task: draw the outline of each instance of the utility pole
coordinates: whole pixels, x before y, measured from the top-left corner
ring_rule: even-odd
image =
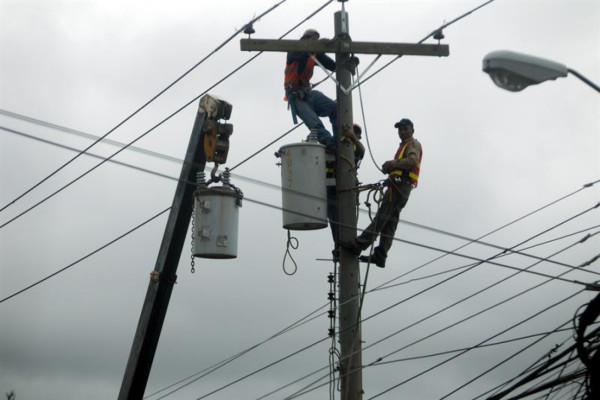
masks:
[[[131,349],[127,365],[118,398],[120,400],[141,400],[143,397],[173,288],[177,278],[176,272],[183,246],[186,240],[193,207],[193,194],[196,188],[196,173],[204,170],[207,159],[206,149],[212,147],[214,140],[207,139],[216,135],[219,119],[229,119],[231,112],[231,105],[212,96],[206,95],[200,99],[199,106],[168,220],[154,270],[150,273],[150,281]]]
[[[354,151],[349,141],[340,141],[343,125],[352,127],[353,123],[351,88],[351,71],[355,70],[350,64],[352,54],[377,54],[437,56],[448,56],[449,50],[447,45],[426,45],[394,43],[354,42],[350,40],[348,14],[343,7],[346,0],[338,0],[342,5],[342,10],[334,13],[335,38],[329,41],[309,40],[287,40],[241,39],[241,50],[250,51],[279,51],[283,52],[296,51],[315,53],[335,53],[337,89],[337,103],[338,137],[336,179],[340,229],[339,234],[340,241],[356,238],[357,215],[356,194],[352,189],[355,185]],[[342,247],[340,253],[340,270],[339,274],[340,296],[339,301],[340,307],[339,318],[341,357],[340,365],[341,387],[341,400],[361,400],[363,392],[362,379],[361,327],[359,314],[360,292],[360,273],[358,257]]]

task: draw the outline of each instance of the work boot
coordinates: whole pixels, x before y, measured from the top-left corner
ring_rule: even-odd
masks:
[[[355,255],[360,255],[363,249],[360,245],[356,240],[357,239],[352,239],[350,240],[340,240],[339,245],[340,243],[340,246],[345,248],[351,252]]]
[[[334,262],[339,262],[340,260],[340,253],[338,248],[332,250],[332,257]]]
[[[385,260],[381,260],[381,259],[374,255],[369,256],[365,255],[362,255],[359,257],[359,261],[367,263],[375,264],[377,266],[381,268],[385,268]]]

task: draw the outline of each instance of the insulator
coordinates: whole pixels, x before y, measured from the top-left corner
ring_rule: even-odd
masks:
[[[222,180],[223,186],[230,186],[231,184],[231,174],[229,168],[225,168],[225,170],[222,174]]]
[[[328,317],[333,319],[334,317],[335,319],[335,311],[333,310],[329,310],[328,313]]]
[[[316,143],[318,142],[317,129],[313,129],[315,128],[311,129],[310,128],[310,133],[307,137],[307,142]]]
[[[328,282],[330,283],[334,283],[334,276],[331,272],[328,276]]]
[[[329,327],[328,332],[329,337],[333,337],[335,334],[335,329],[331,328],[330,329]]]
[[[206,186],[205,172],[203,171],[199,171],[201,172],[197,172],[196,177],[198,186]]]
[[[329,292],[328,295],[328,300],[333,301],[331,300],[335,300],[335,294],[333,292]]]

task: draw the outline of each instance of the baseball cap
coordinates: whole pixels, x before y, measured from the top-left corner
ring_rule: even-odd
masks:
[[[406,118],[404,118],[402,119],[393,126],[396,128],[397,128],[401,126],[409,126],[414,128],[412,121]]]
[[[307,29],[303,34],[301,38],[301,39],[305,39],[307,38],[316,36],[317,40],[320,36],[320,35],[318,31],[314,29]]]

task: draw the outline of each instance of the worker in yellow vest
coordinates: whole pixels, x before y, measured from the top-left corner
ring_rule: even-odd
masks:
[[[371,224],[355,239],[348,241],[340,241],[340,245],[357,255],[370,246],[380,234],[379,243],[371,255],[360,256],[360,261],[373,263],[379,267],[384,268],[388,252],[391,247],[401,211],[407,203],[411,190],[417,187],[422,157],[422,147],[419,141],[413,137],[414,131],[414,124],[407,118],[401,120],[394,125],[398,132],[401,142],[393,160],[386,161],[382,166],[382,172],[389,174],[386,182],[387,188],[377,213]]]

